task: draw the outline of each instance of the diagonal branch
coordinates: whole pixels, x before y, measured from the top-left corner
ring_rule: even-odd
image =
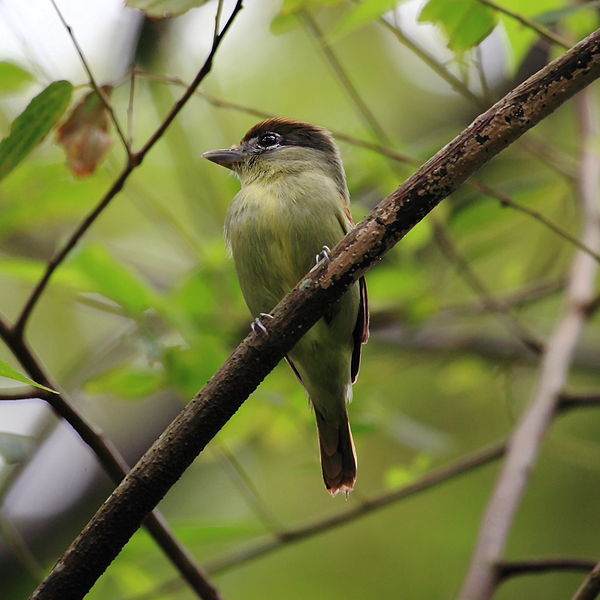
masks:
[[[45,580],[32,595],[32,600],[79,598],[87,592],[133,534],[149,511],[157,504],[217,432],[232,416],[283,356],[344,292],[440,202],[485,163],[580,90],[600,76],[600,30],[598,30],[515,89],[482,115],[385,199],[353,230],[332,251],[330,260],[309,273],[288,296],[275,307],[268,325],[269,335],[250,333],[204,387],[181,412],[134,467],[59,560]]]
[[[573,600],[596,600],[596,599],[600,593],[600,561],[593,568],[584,580],[572,599]]]
[[[126,163],[120,174],[104,196],[83,220],[63,245],[50,260],[43,275],[33,289],[21,312],[14,326],[15,331],[22,335],[29,318],[38,301],[45,290],[55,270],[60,266],[67,256],[116,195],[120,192],[132,171],[139,166],[147,154],[159,140],[204,79],[211,70],[214,57],[222,41],[242,7],[242,0],[238,0],[221,31],[215,34],[213,42],[207,58],[194,79],[174,106],[141,149],[137,152],[129,155]]]
[[[517,21],[526,27],[530,28],[542,37],[552,43],[567,49],[571,46],[569,43],[551,30],[517,12],[500,5],[493,0],[479,0],[479,2]]]
[[[576,253],[572,263],[566,291],[566,306],[548,342],[542,359],[537,387],[530,404],[511,437],[510,448],[484,516],[473,558],[459,600],[486,600],[491,597],[497,580],[496,564],[501,558],[513,519],[528,481],[528,477],[534,464],[543,435],[556,409],[560,393],[565,383],[578,341],[589,314],[587,308],[594,295],[594,281],[598,265],[589,255],[580,251]],[[600,178],[600,159],[594,150],[597,139],[597,125],[591,91],[587,90],[577,97],[582,153],[578,183],[578,192],[582,213],[582,239],[586,246],[596,251],[600,246],[600,215],[596,206],[596,192]]]

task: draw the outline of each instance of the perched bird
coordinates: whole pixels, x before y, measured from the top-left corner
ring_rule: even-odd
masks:
[[[203,157],[230,169],[239,177],[241,188],[228,209],[225,226],[226,239],[233,256],[241,288],[248,307],[253,314],[268,317],[268,313],[318,261],[328,259],[328,252],[353,226],[349,208],[349,196],[339,151],[330,133],[322,127],[285,118],[271,118],[252,127],[238,144],[229,149],[204,152]],[[359,368],[361,345],[368,339],[368,314],[366,284],[361,277],[301,339],[287,355],[287,361],[307,392],[315,411],[319,440],[323,478],[328,491],[333,495],[341,491],[346,494],[353,489],[356,476],[356,456],[346,409]],[[262,323],[257,321],[258,326],[266,331]]]

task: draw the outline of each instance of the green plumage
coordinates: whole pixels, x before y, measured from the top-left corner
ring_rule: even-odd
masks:
[[[299,281],[315,265],[315,256],[320,253],[324,244],[332,248],[352,227],[345,214],[339,192],[331,178],[319,173],[304,172],[267,183],[263,180],[246,185],[234,198],[228,212],[226,223],[226,236],[233,255],[242,291],[251,312],[255,315],[269,312]],[[360,299],[356,283],[332,310],[330,319],[321,318],[305,335],[289,354],[314,405],[325,418],[333,417],[339,413],[339,405],[351,399],[350,366],[353,348],[353,331],[355,327]]]

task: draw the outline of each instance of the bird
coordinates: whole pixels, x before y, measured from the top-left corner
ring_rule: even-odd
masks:
[[[267,331],[262,320],[270,316],[269,311],[320,261],[329,259],[329,252],[354,226],[349,207],[349,194],[340,153],[331,133],[323,127],[285,117],[275,117],[263,121],[250,128],[239,143],[227,149],[209,151],[202,154],[204,158],[229,169],[239,178],[241,188],[230,203],[225,220],[225,238],[234,261],[243,296],[251,313],[259,316],[253,329]],[[368,341],[369,317],[366,283],[361,277],[326,312],[286,355],[286,360],[306,391],[315,413],[323,478],[327,491],[334,496],[340,492],[347,496],[355,485],[357,462],[355,448],[348,418],[347,405],[352,397],[352,386],[358,374],[362,345]]]

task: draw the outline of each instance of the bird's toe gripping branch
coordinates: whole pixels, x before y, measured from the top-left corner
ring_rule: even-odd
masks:
[[[272,319],[274,317],[268,313],[264,313],[260,312],[258,317],[251,322],[250,326],[253,332],[257,335],[259,331],[265,335],[269,335],[267,330],[261,319],[266,318]]]
[[[311,272],[315,270],[319,265],[330,260],[330,256],[331,250],[327,245],[323,245],[321,252],[315,255],[315,264],[311,271]]]

